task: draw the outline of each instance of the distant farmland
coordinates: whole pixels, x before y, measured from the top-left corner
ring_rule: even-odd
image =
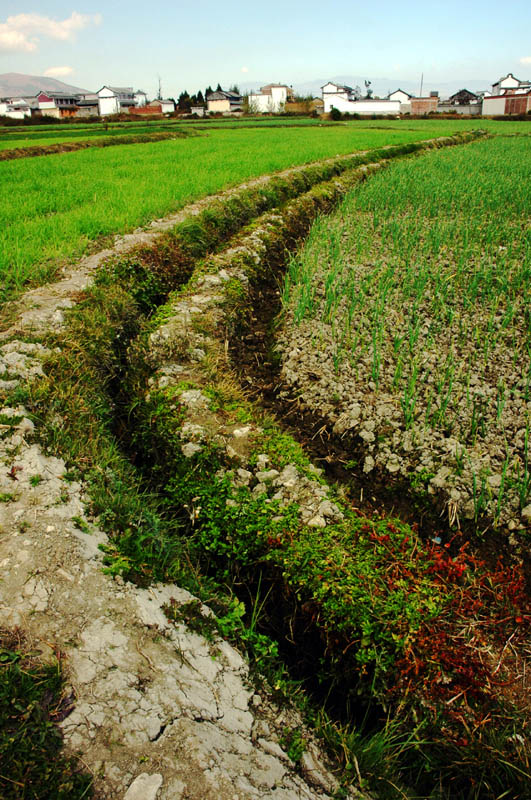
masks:
[[[201,131],[204,135],[184,141],[171,141],[55,155],[0,163],[0,183],[8,189],[1,194],[0,211],[4,224],[0,233],[0,274],[4,299],[28,284],[42,283],[52,278],[59,266],[80,256],[105,236],[126,232],[177,209],[198,198],[259,175],[343,153],[424,139],[469,128],[468,122],[441,120],[359,122],[324,127],[309,120],[305,127],[288,127],[282,118],[274,121],[278,127],[260,128],[266,121],[255,123],[256,129],[244,127],[239,122],[221,121],[219,128]],[[73,126],[55,127],[44,132],[36,128],[25,131],[5,129],[0,134],[0,147],[56,143],[117,133],[168,130],[169,123],[115,126],[78,129]],[[498,123],[506,132],[514,123]]]

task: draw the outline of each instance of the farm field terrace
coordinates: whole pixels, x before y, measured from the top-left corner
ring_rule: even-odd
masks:
[[[43,130],[40,126],[32,128],[18,129],[14,132],[8,129],[0,129],[0,150],[5,150],[38,146],[44,146],[66,142],[85,141],[102,138],[110,138],[114,136],[134,136],[139,134],[161,132],[170,132],[174,129],[179,129],[175,122],[171,124],[163,121],[158,124],[136,123],[128,123],[121,125],[107,125],[95,124],[88,127],[75,125],[65,126],[58,125],[50,129]]]
[[[418,130],[356,128],[352,126],[264,129],[216,129],[204,135],[186,139],[91,150],[9,161],[0,164],[0,214],[3,224],[0,234],[0,280],[3,285],[0,300],[13,296],[25,285],[42,283],[53,278],[58,267],[86,252],[105,236],[123,233],[176,210],[201,197],[263,174],[337,155],[388,145],[417,141],[450,132],[447,125],[436,126],[427,131],[424,126]]]
[[[245,116],[239,119],[225,118],[180,119],[173,118],[156,120],[100,123],[60,123],[52,125],[0,127],[0,149],[8,149],[35,146],[113,136],[135,135],[140,133],[167,132],[175,128],[192,128],[200,130],[259,128],[280,127],[309,127],[353,127],[358,130],[421,131],[429,133],[437,131],[441,134],[450,134],[459,130],[480,128],[495,133],[522,133],[531,132],[531,125],[524,121],[500,121],[485,119],[455,120],[449,119],[434,119],[344,120],[335,122],[318,118],[298,117],[249,117]]]
[[[291,264],[285,292],[285,324],[281,339],[284,378],[311,409],[333,424],[335,433],[351,444],[354,470],[372,480],[378,476],[412,492],[422,507],[435,503],[452,528],[466,522],[479,532],[492,525],[505,525],[511,530],[529,529],[531,518],[531,289],[530,222],[531,139],[498,137],[392,164],[353,193],[335,214],[316,223],[302,252]]]

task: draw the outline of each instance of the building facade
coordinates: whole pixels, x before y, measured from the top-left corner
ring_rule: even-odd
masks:
[[[278,113],[285,110],[285,106],[288,99],[293,93],[290,87],[286,85],[276,84],[270,84],[261,88],[260,92],[254,93],[250,93],[248,97],[249,111],[252,113]]]

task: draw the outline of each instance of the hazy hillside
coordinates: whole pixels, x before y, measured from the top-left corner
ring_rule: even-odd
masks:
[[[5,73],[0,75],[0,97],[5,96],[19,95],[24,96],[34,96],[41,90],[67,92],[84,93],[89,90],[70,85],[53,78],[41,76],[35,76],[18,73]]]

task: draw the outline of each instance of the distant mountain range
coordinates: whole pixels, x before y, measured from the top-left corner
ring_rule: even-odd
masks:
[[[407,80],[355,75],[337,75],[301,83],[294,83],[293,88],[296,94],[303,95],[321,96],[321,87],[329,81],[354,88],[358,85],[365,94],[365,80],[371,80],[370,88],[376,96],[385,97],[389,93],[399,88],[413,95],[419,96],[420,90],[420,78],[415,81]],[[438,91],[441,97],[447,97],[464,88],[474,92],[483,91],[490,89],[492,82],[498,76],[494,76],[491,80],[482,79],[449,81],[442,82],[429,80],[427,76],[423,82],[422,93],[425,97],[431,91]],[[240,91],[244,92],[256,89],[270,82],[265,80],[262,84],[252,83],[239,84]]]
[[[56,79],[48,77],[27,75],[19,73],[5,73],[0,75],[0,97],[7,96],[35,96],[40,90],[62,92],[87,93],[88,90],[73,86]]]

